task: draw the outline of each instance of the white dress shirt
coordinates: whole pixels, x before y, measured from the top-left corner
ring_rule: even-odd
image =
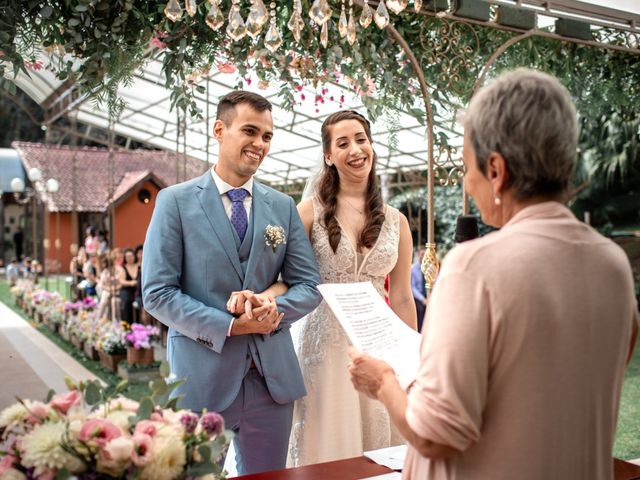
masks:
[[[249,221],[251,209],[252,201],[253,178],[251,178],[240,187],[233,187],[220,178],[216,172],[215,166],[211,168],[211,174],[213,179],[220,194],[223,205],[228,218],[231,219],[232,209],[232,202],[226,193],[231,190],[238,188],[242,188],[248,191],[249,195],[242,201],[247,214],[247,221]]]
[[[230,185],[220,178],[216,172],[215,166],[211,168],[211,174],[214,182],[220,194],[223,205],[228,218],[231,219],[232,209],[232,200],[228,197],[227,192],[236,188]],[[249,221],[251,209],[252,201],[253,178],[250,178],[247,182],[238,188],[243,188],[249,192],[249,193],[242,202],[247,214],[247,221]],[[228,330],[227,336],[231,336],[231,332],[235,317],[232,317]]]

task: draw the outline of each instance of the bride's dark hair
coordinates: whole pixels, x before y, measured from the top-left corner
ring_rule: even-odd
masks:
[[[340,228],[336,218],[337,206],[337,198],[340,188],[340,181],[338,172],[335,165],[328,166],[325,160],[322,169],[322,173],[317,185],[317,195],[324,208],[323,222],[328,234],[329,243],[335,254],[341,237]],[[377,154],[373,151],[372,166],[368,178],[365,203],[365,214],[366,222],[358,238],[357,249],[373,247],[380,233],[385,218],[384,213],[384,206],[375,169],[377,161]],[[356,120],[362,125],[369,142],[373,145],[369,121],[363,115],[351,110],[346,110],[333,113],[325,119],[320,130],[324,155],[331,151],[331,126],[345,120]]]

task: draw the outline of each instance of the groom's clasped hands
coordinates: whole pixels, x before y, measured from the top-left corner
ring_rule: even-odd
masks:
[[[276,331],[285,313],[278,312],[275,298],[271,295],[266,293],[258,294],[250,290],[232,292],[227,303],[227,310],[236,317],[231,328],[231,336],[254,333],[261,334],[270,334]]]

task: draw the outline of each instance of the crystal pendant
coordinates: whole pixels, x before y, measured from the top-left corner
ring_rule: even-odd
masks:
[[[282,39],[274,22],[270,25],[269,29],[266,34],[264,41],[265,47],[273,53],[280,47],[282,43]]]
[[[356,40],[356,23],[352,12],[350,12],[350,14],[347,29],[347,39],[350,45],[354,44]]]
[[[332,11],[328,4],[327,0],[315,0],[309,12],[310,17],[316,24],[320,25],[324,25],[330,19]]]
[[[293,34],[296,42],[300,42],[301,36],[301,32],[304,27],[304,22],[302,18],[299,10],[294,10],[287,25],[289,29]]]
[[[370,25],[373,19],[373,15],[371,9],[368,4],[369,3],[364,3],[361,14],[359,20],[360,25],[365,29]]]
[[[374,19],[376,24],[380,29],[384,29],[388,25],[390,20],[388,12],[386,8],[384,0],[381,0],[374,15]]]
[[[197,5],[196,0],[185,0],[185,9],[190,17],[194,17],[197,12]]]
[[[398,14],[402,12],[407,6],[408,2],[408,0],[387,0],[386,3],[387,8],[393,12],[394,14]]]
[[[227,26],[226,33],[232,40],[237,41],[245,37],[247,33],[246,27],[241,15],[240,14],[238,6],[237,5],[232,7],[229,16],[229,22]]]
[[[338,24],[338,28],[339,32],[341,38],[345,37],[347,33],[347,28],[348,24],[346,15],[344,5],[343,5],[341,13]]]
[[[322,24],[320,37],[320,41],[322,45],[322,46],[326,48],[328,44],[328,22],[324,22],[326,23]]]
[[[178,0],[169,0],[164,10],[164,14],[170,21],[175,22],[181,18],[183,13],[180,5]]]
[[[423,2],[422,0],[414,0],[414,9],[416,13],[418,13],[420,12],[422,8]]]
[[[260,12],[254,8],[257,4],[254,2],[250,10],[247,18],[246,25],[247,34],[252,38],[256,38],[262,31],[262,27],[264,22],[261,23]],[[266,14],[266,8],[265,11]]]
[[[214,1],[212,1],[209,10],[205,19],[206,24],[213,30],[218,30],[224,23],[224,17],[220,9],[218,4]]]
[[[262,0],[253,0],[247,19],[247,32],[252,38],[256,38],[261,32],[263,27],[269,18],[269,14]]]

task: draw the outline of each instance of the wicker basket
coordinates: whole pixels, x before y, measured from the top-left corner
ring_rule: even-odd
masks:
[[[136,349],[133,347],[127,347],[127,361],[129,365],[148,365],[154,362],[154,352],[153,348],[146,348]]]

